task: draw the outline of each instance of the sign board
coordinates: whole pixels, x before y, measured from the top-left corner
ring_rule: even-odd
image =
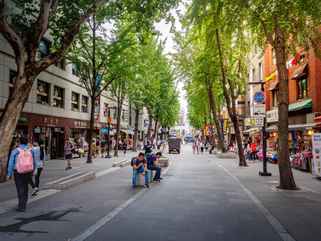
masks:
[[[257,91],[254,95],[254,102],[259,103],[264,103],[265,98],[264,96],[264,92],[262,91]]]
[[[272,109],[274,110],[267,111],[266,114],[266,119],[267,123],[279,122],[277,121],[279,120],[278,113],[278,109]]]
[[[253,114],[256,115],[265,115],[265,104],[256,103],[255,105],[254,103]]]
[[[321,177],[321,133],[314,133],[312,137],[312,152],[313,156],[312,169],[314,175],[318,177]]]
[[[263,127],[264,123],[264,117],[262,116],[254,116],[256,117],[246,118],[245,119],[245,126],[250,127]]]

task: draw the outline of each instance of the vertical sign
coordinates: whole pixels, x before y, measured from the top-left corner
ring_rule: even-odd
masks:
[[[313,157],[312,170],[314,175],[320,177],[321,177],[321,133],[314,133],[312,137],[312,149]]]

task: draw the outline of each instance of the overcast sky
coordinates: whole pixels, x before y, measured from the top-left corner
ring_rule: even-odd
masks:
[[[173,34],[170,32],[171,28],[171,23],[166,23],[165,19],[155,25],[156,29],[161,33],[161,39],[166,41],[165,46],[165,52],[166,54],[171,53],[175,53],[175,43]],[[179,82],[178,87],[180,98],[181,110],[182,108],[185,113],[185,117],[186,119],[187,109],[187,102],[185,96],[185,92],[183,88],[184,84],[185,83]],[[181,30],[182,28],[177,15],[176,12],[178,10],[181,14],[185,12],[185,8],[184,4],[180,4],[178,8],[171,11],[171,12],[175,18],[175,29],[177,30]]]

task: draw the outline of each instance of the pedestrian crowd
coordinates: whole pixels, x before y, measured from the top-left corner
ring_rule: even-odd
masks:
[[[18,141],[13,147],[9,157],[7,175],[7,179],[14,179],[18,198],[18,206],[16,211],[23,212],[26,210],[29,193],[29,184],[33,190],[31,195],[35,196],[39,193],[40,178],[44,168],[44,163],[47,157],[44,144],[35,142],[34,144],[28,143],[28,138],[21,136]],[[139,177],[140,176],[144,176],[145,180],[145,187],[149,187],[149,184],[153,181],[159,182],[161,179],[161,168],[159,162],[160,157],[162,156],[161,152],[153,153],[153,145],[148,141],[144,147],[145,153],[139,153],[137,157],[133,158],[131,163],[133,170],[133,175],[132,184],[135,188]],[[66,161],[66,166],[65,170],[69,170],[72,169],[72,165],[71,161],[76,148],[77,148],[71,139],[66,139],[64,147],[64,157]],[[97,150],[100,151],[100,144],[95,141],[92,144],[92,148],[95,158],[96,156]],[[123,142],[119,145],[123,150],[126,154],[128,142]],[[152,174],[154,170],[155,175]]]

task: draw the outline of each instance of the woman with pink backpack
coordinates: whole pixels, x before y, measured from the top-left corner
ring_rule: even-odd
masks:
[[[8,166],[8,179],[12,178],[13,175],[17,191],[18,197],[18,207],[15,211],[21,212],[25,212],[28,199],[28,185],[32,177],[35,167],[34,154],[32,150],[28,145],[28,141],[26,137],[21,137],[19,146],[11,152],[9,161]]]

